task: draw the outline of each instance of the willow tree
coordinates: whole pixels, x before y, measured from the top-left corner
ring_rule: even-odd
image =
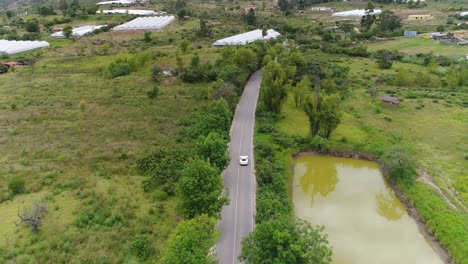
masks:
[[[321,135],[326,138],[329,138],[332,131],[337,127],[341,120],[341,111],[339,106],[340,102],[339,96],[335,94],[323,97],[322,101],[319,115],[319,119],[321,130]]]
[[[333,130],[337,127],[341,120],[340,99],[338,95],[334,94],[327,96],[322,96],[319,83],[320,83],[318,76],[315,81],[314,95],[310,93],[307,96],[303,106],[305,112],[309,119],[310,129],[312,136],[316,136],[319,134],[325,138],[329,138]]]
[[[311,86],[311,82],[309,78],[308,78],[306,74],[296,86],[293,91],[294,99],[295,104],[296,108],[303,107],[304,104],[306,99],[307,93],[310,90]]]
[[[309,94],[307,97],[303,107],[304,107],[304,110],[308,117],[312,136],[314,136],[318,135],[320,126],[319,114],[321,105],[320,88],[319,82],[319,77],[316,77],[314,91],[314,95]]]
[[[281,65],[277,62],[271,61],[265,67],[263,71],[263,80],[261,84],[262,94],[261,98],[263,103],[267,110],[273,113],[280,114],[282,106],[286,101],[287,97],[286,80],[286,74]]]

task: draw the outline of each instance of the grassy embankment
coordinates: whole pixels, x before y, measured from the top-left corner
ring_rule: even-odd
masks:
[[[0,263],[12,258],[21,263],[35,261],[59,263],[69,261],[110,263],[118,261],[139,261],[130,251],[130,244],[134,237],[140,234],[150,234],[154,250],[153,259],[157,259],[165,247],[166,240],[180,218],[176,210],[177,197],[168,197],[160,193],[145,194],[141,184],[144,178],[135,169],[136,160],[156,146],[167,145],[174,141],[182,118],[187,117],[203,100],[197,96],[199,90],[207,84],[186,84],[171,78],[163,79],[158,98],[150,100],[146,93],[152,89],[151,66],[158,65],[174,71],[175,61],[174,55],[182,30],[191,35],[198,24],[198,19],[184,23],[171,25],[166,31],[151,34],[155,43],[142,43],[143,33],[104,33],[72,42],[68,40],[52,40],[52,49],[40,51],[39,62],[33,66],[25,66],[1,76],[0,95],[0,146],[0,191],[2,198],[0,205]],[[46,217],[39,233],[33,235],[27,227],[16,228],[13,222],[18,220],[17,211],[29,206],[35,201],[45,201],[50,212]],[[128,52],[130,57],[139,56],[148,61],[135,72],[127,76],[110,79],[104,78],[104,70],[109,64]],[[203,54],[202,61],[217,59],[218,51],[211,47],[211,40],[192,43],[184,59],[188,62],[194,49]],[[26,180],[25,193],[13,197],[7,190],[8,181],[14,177]]]
[[[380,71],[373,59],[351,58],[326,54],[328,60],[351,67],[352,93],[343,103],[343,114],[341,123],[331,137],[331,150],[346,151],[355,151],[378,157],[394,145],[401,145],[410,149],[418,165],[428,171],[436,183],[442,188],[443,192],[457,209],[448,204],[433,188],[421,182],[417,182],[411,186],[400,184],[398,186],[417,209],[429,229],[449,251],[458,263],[466,263],[468,255],[467,233],[468,227],[468,213],[465,209],[468,205],[468,185],[466,171],[467,146],[468,138],[466,132],[468,122],[466,107],[462,106],[466,99],[466,86],[457,92],[450,92],[445,88],[399,87],[381,86],[379,95],[383,95],[390,90],[403,100],[400,106],[394,109],[381,106],[379,100],[373,101],[366,88],[376,85],[373,79],[383,74],[395,74],[405,68],[414,76],[427,74],[436,79],[439,77],[429,73],[426,67],[404,63],[395,63],[391,70]],[[308,135],[309,131],[307,118],[303,111],[295,108],[291,97],[284,109],[284,118],[276,126],[279,131],[291,136],[295,135],[304,136]],[[442,51],[448,52],[456,55],[456,51]],[[373,47],[378,50],[383,47]],[[403,43],[399,45],[411,46]]]

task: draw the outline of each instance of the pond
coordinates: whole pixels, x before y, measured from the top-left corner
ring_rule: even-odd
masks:
[[[309,222],[313,225],[323,225],[328,236],[330,244],[333,248],[333,264],[392,264],[396,263],[427,264],[442,264],[443,262],[421,233],[416,223],[408,214],[402,204],[385,181],[376,163],[367,161],[314,155],[312,156],[301,156],[295,159],[294,174],[292,190],[294,208],[296,216]]]

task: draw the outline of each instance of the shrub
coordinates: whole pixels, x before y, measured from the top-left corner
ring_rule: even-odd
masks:
[[[132,72],[132,68],[129,63],[121,61],[119,62],[115,62],[110,64],[107,69],[108,74],[110,77],[111,78],[115,78],[121,76],[127,75],[131,73]]]
[[[13,178],[9,181],[8,186],[8,190],[14,195],[20,194],[24,192],[25,188],[25,180],[20,178]]]
[[[151,245],[151,242],[147,236],[143,235],[137,235],[133,240],[131,243],[130,248],[132,253],[140,258],[144,259],[151,255],[153,253],[153,249]]]
[[[80,111],[83,112],[86,110],[87,106],[87,102],[84,100],[80,100],[79,107]]]

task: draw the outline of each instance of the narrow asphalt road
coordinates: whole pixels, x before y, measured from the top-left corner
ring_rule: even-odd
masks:
[[[231,264],[240,263],[237,259],[241,251],[241,241],[246,236],[254,229],[255,199],[255,187],[256,183],[254,171],[253,148],[253,138],[255,118],[255,112],[262,76],[261,72],[257,71],[249,79],[238,104],[232,124],[230,133],[231,139],[229,150],[229,154],[231,159],[230,163],[223,174],[224,186],[229,190],[230,204],[224,207],[222,211],[222,216],[220,221],[218,227],[222,234],[216,249],[220,264]],[[249,156],[249,166],[239,166],[239,156]]]

